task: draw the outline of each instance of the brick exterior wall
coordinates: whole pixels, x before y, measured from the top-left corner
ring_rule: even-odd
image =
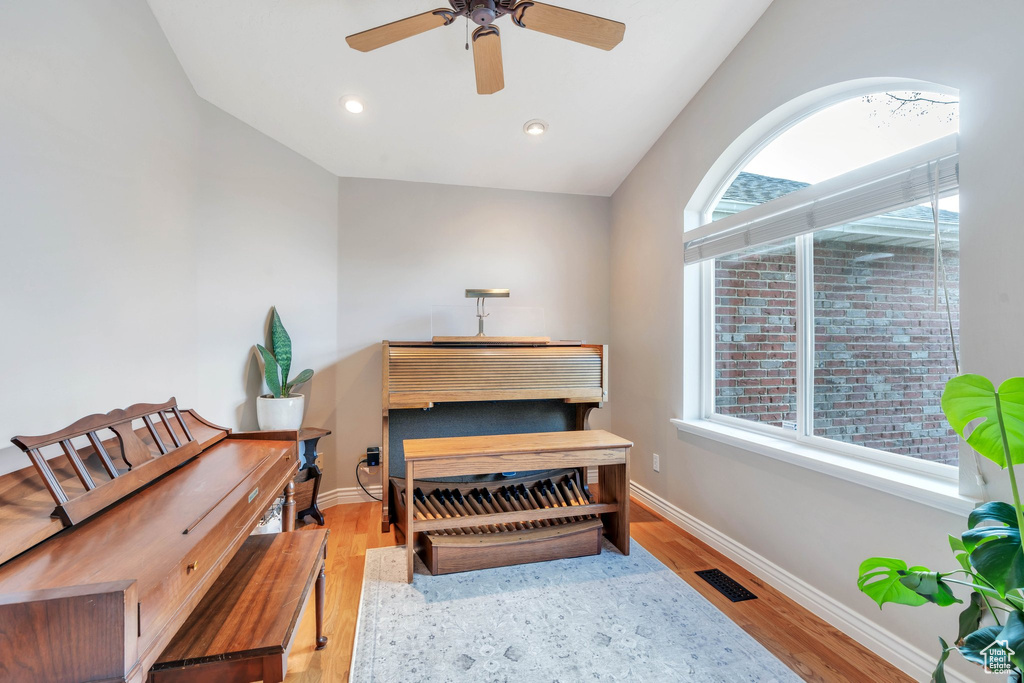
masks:
[[[952,464],[957,464],[957,437],[947,426],[939,405],[942,389],[954,371],[947,318],[940,294],[940,311],[933,307],[933,249],[900,247],[839,241],[825,231],[815,242],[815,365],[814,434],[908,456]],[[795,260],[793,244],[757,255],[716,260],[716,409],[719,413],[779,426],[795,420],[796,397]],[[958,333],[958,261],[954,250],[945,253],[954,329]],[[893,255],[886,258],[864,259],[883,252]]]

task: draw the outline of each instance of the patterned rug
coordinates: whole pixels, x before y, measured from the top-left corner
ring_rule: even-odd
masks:
[[[802,680],[674,573],[634,541],[626,558],[606,542],[601,555],[432,577],[418,560],[414,584],[405,584],[405,547],[368,549],[350,680],[361,683],[468,681],[532,683],[539,681],[627,681],[724,683],[757,682],[797,682]]]

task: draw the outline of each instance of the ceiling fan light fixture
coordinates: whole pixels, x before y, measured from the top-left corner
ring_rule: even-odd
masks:
[[[548,129],[548,125],[545,121],[538,119],[533,119],[524,124],[524,132],[530,136],[539,136],[544,134]]]
[[[479,25],[484,26],[490,25],[497,17],[494,0],[475,0],[470,10],[470,16],[473,21]]]
[[[449,0],[450,9],[444,8],[426,11],[347,36],[345,40],[350,47],[361,52],[369,52],[438,28],[451,26],[460,16],[472,21],[480,27],[473,34],[473,55],[478,95],[490,95],[504,89],[503,67],[500,32],[493,22],[508,14],[515,26],[605,50],[611,50],[623,40],[626,26],[620,22],[532,0]],[[535,130],[529,134],[538,135],[543,131]],[[468,34],[465,48],[469,49]]]
[[[361,114],[364,110],[364,104],[360,98],[353,96],[343,96],[340,101],[345,110],[352,114]]]

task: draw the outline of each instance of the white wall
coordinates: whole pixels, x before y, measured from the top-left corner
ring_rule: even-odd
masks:
[[[680,435],[668,421],[683,414],[683,306],[682,245],[683,209],[710,168],[734,140],[772,110],[809,91],[853,79],[898,76],[935,82],[959,89],[961,100],[962,321],[961,338],[965,369],[1001,378],[1024,373],[1018,341],[1024,336],[1024,297],[1018,276],[1024,240],[1016,197],[1024,178],[1019,152],[1024,148],[1024,91],[1018,81],[1024,52],[1018,33],[1024,22],[1024,4],[1003,0],[975,3],[940,0],[832,2],[777,0],[613,195],[612,210],[611,371],[616,396],[613,430],[636,441],[633,476],[640,484],[930,654],[938,655],[937,635],[956,636],[956,610],[927,606],[917,609],[888,605],[882,612],[854,586],[859,563],[871,554],[901,557],[936,569],[953,567],[944,536],[964,529],[963,518],[694,436]],[[952,666],[981,681],[985,676],[953,655]],[[651,471],[651,452],[661,454],[661,474]]]
[[[551,337],[608,341],[609,199],[378,181],[340,180],[336,177],[196,97],[146,4],[128,0],[81,3],[36,0],[5,4],[0,15],[0,232],[5,263],[0,272],[0,302],[6,326],[0,342],[9,392],[0,406],[0,438],[52,431],[86,414],[170,396],[226,427],[255,428],[254,401],[262,380],[250,349],[262,337],[270,305],[277,305],[294,341],[296,369],[316,369],[305,425],[328,426],[336,435],[322,443],[326,491],[355,485],[352,469],[368,445],[380,444],[380,340],[430,338],[430,305],[464,303],[462,289],[480,284],[512,287],[515,306],[544,307]],[[0,449],[0,472],[27,465],[24,456],[14,448]],[[593,422],[607,424],[607,410]]]
[[[431,308],[435,305],[473,305],[463,297],[466,287],[511,288],[511,299],[492,304],[543,308],[548,335],[555,339],[581,339],[593,343],[607,343],[609,336],[607,300],[609,295],[609,199],[595,197],[496,190],[393,181],[340,179],[339,196],[338,434],[341,486],[355,486],[353,466],[369,445],[381,445],[381,340],[428,340],[431,336]],[[616,403],[615,385],[605,409],[591,413],[592,426],[609,425],[610,406]]]
[[[34,0],[2,4],[0,15],[0,310],[3,322],[0,346],[6,389],[0,405],[0,444],[14,435],[50,432],[84,415],[176,395],[180,403],[227,427],[256,428],[251,406],[259,384],[250,364],[252,344],[262,340],[269,306],[277,304],[293,337],[297,364],[318,369],[307,424],[332,424],[337,321],[337,178],[200,99],[194,93],[146,4],[132,0],[92,0],[86,3]],[[0,451],[0,471],[25,466],[28,460],[13,447]]]
[[[87,413],[170,396],[229,426],[252,427],[251,400],[259,384],[248,350],[260,338],[270,304],[278,304],[294,339],[297,365],[317,369],[308,424],[331,426],[337,434],[327,444],[325,489],[354,486],[351,469],[368,445],[380,443],[380,339],[428,339],[431,305],[460,303],[466,286],[511,287],[515,305],[544,307],[550,335],[611,344],[613,430],[636,441],[636,481],[928,652],[937,652],[935,635],[953,632],[956,611],[889,606],[881,612],[855,589],[856,566],[868,554],[896,555],[939,568],[949,566],[943,534],[961,530],[964,520],[871,490],[676,432],[668,420],[682,414],[682,210],[707,171],[730,143],[769,111],[808,91],[846,80],[882,76],[918,78],[957,87],[961,92],[962,340],[966,368],[1000,377],[1022,373],[1017,346],[1024,326],[1017,257],[1024,252],[1024,234],[1012,199],[1022,180],[1024,94],[1016,84],[1024,53],[1016,33],[1024,17],[1021,3],[999,0],[977,3],[926,0],[839,2],[777,0],[611,199],[337,178],[196,98],[145,3],[128,0],[79,3],[33,0],[0,7],[0,302],[5,398],[0,404],[0,438],[53,430]],[[9,449],[0,454],[0,468],[24,462]],[[661,474],[649,470],[650,452],[662,454]],[[609,409],[594,414],[595,427],[609,424]]]

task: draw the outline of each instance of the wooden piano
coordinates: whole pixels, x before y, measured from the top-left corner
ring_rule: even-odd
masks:
[[[383,342],[383,404],[382,408],[383,530],[395,521],[401,538],[407,538],[411,582],[413,546],[433,574],[600,553],[602,533],[628,555],[628,454],[632,443],[604,432],[586,432],[589,413],[607,400],[607,347],[576,342],[521,342],[483,338],[464,342]],[[597,466],[602,476],[599,502],[592,499],[586,480],[586,466]]]
[[[141,681],[248,538],[257,522],[282,491],[286,491],[285,525],[294,524],[293,478],[298,466],[294,433],[234,434],[205,420],[191,410],[180,410],[173,399],[163,404],[143,404],[85,418],[51,435],[12,439],[27,454],[32,466],[0,477],[0,681]]]

